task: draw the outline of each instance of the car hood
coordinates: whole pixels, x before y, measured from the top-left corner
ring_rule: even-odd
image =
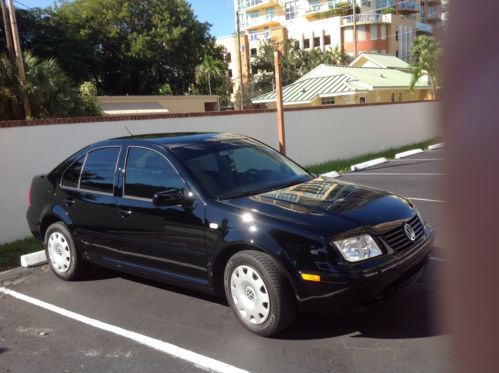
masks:
[[[361,227],[369,227],[380,230],[390,229],[394,225],[404,220],[412,218],[416,213],[407,199],[388,192],[324,177],[319,177],[309,181],[281,189],[256,195],[227,200],[226,203],[255,213],[273,217],[282,221],[286,221],[300,225],[305,225],[309,229],[331,236]]]

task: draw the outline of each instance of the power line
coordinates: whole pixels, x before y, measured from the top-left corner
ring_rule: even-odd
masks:
[[[32,10],[35,8],[32,8],[16,0],[14,0],[15,3],[22,6],[23,7],[28,10]]]

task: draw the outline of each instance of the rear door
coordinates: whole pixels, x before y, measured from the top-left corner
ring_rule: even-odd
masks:
[[[78,246],[82,249],[85,255],[101,258],[110,258],[119,256],[119,248],[117,247],[115,234],[117,229],[115,219],[116,197],[114,196],[115,182],[117,171],[118,160],[120,156],[121,146],[106,146],[91,150],[71,165],[64,173],[61,180],[60,189],[57,198],[60,205],[64,206],[66,212],[73,223],[73,229]]]
[[[205,212],[204,203],[197,199],[170,162],[165,154],[155,149],[138,146],[130,146],[127,150],[123,174],[121,195],[117,201],[117,215],[120,222],[119,234],[125,265],[139,271],[154,273],[171,279],[190,282],[199,285],[206,286],[208,282],[206,263],[204,226]],[[181,204],[170,206],[155,206],[152,201],[154,194],[172,188],[182,189],[186,195],[191,194],[194,199],[192,206]]]

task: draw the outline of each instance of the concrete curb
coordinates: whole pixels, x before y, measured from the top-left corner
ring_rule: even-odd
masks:
[[[370,167],[380,164],[388,162],[388,160],[387,159],[383,157],[384,158],[379,158],[371,160],[361,163],[351,166],[351,171],[357,171]]]
[[[428,150],[435,150],[440,149],[445,147],[445,143],[439,143],[435,144],[428,146]]]
[[[340,176],[338,172],[334,171],[330,171],[332,172],[325,173],[320,175],[323,176],[331,178],[336,178]]]
[[[395,154],[395,159],[399,159],[402,158],[416,154],[422,153],[424,152],[423,149],[417,148],[419,149],[414,149]]]
[[[22,268],[23,267],[30,267],[37,266],[43,264],[47,262],[45,252],[44,250],[33,253],[24,255],[20,258]]]

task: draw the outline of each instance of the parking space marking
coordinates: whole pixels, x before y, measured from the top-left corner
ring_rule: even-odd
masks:
[[[407,197],[408,199],[418,201],[428,202],[441,203],[445,203],[445,201],[441,200],[426,199],[422,198],[408,197]]]
[[[438,257],[430,256],[430,260],[441,262],[446,262],[446,260]]]
[[[4,287],[0,287],[0,293],[5,294],[47,310],[72,319],[96,328],[127,338],[136,342],[167,354],[171,356],[188,362],[199,368],[210,372],[221,373],[227,373],[231,372],[242,373],[249,373],[247,371],[225,363],[188,350],[166,342],[134,332],[84,316],[40,300]]]
[[[388,161],[391,162],[401,162],[414,161],[412,162],[421,161],[443,161],[446,159],[438,158],[424,158],[419,159],[415,158],[405,158],[401,159],[392,159]]]
[[[346,174],[343,176],[445,176],[445,174],[443,173],[379,173],[359,172],[354,172]]]

